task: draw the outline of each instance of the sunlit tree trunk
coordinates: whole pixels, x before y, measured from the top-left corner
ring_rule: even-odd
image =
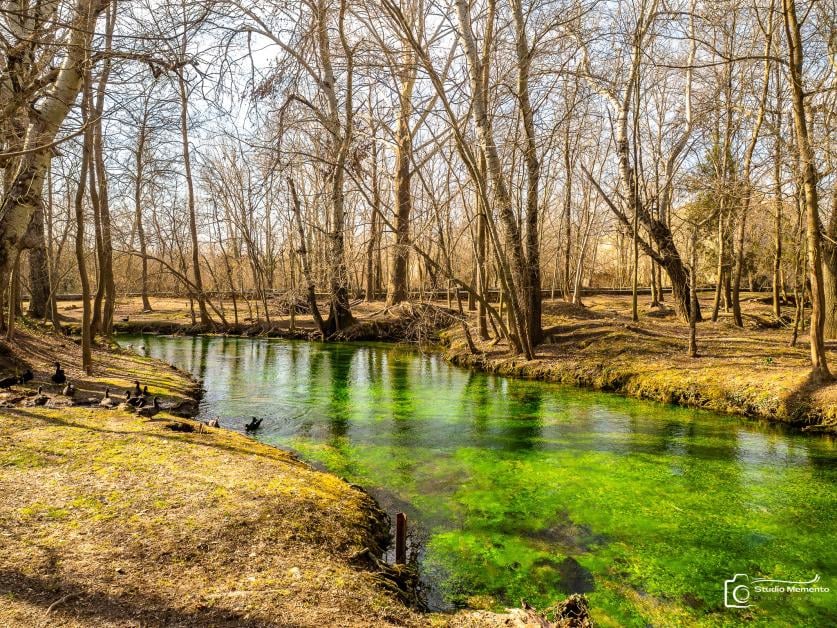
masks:
[[[311,272],[307,242],[301,214],[301,204],[294,182],[289,179],[288,183],[291,194],[292,205],[299,241],[298,251],[300,258],[303,276],[306,284],[306,295],[308,304],[314,321],[320,334],[325,338],[326,334],[326,326],[319,311],[318,305],[316,299],[316,285]]]
[[[542,341],[542,315],[539,223],[540,164],[537,149],[537,140],[534,122],[534,112],[531,102],[529,85],[531,66],[531,51],[524,18],[522,0],[510,0],[515,27],[515,37],[518,75],[517,82],[517,95],[525,138],[526,190],[525,224],[526,228],[526,280],[525,284],[526,310],[526,325],[530,343],[533,347]]]
[[[145,99],[142,115],[137,130],[137,141],[135,149],[134,208],[134,217],[141,260],[140,290],[142,300],[143,312],[149,312],[153,310],[149,298],[147,246],[142,207],[142,195],[145,173],[145,156],[149,130],[148,124],[149,110],[149,98]]]
[[[50,300],[50,283],[47,250],[44,228],[44,213],[41,206],[34,211],[30,225],[29,235],[32,239],[35,246],[29,250],[29,286],[30,298],[27,312],[30,317],[42,319],[47,317]]]
[[[803,79],[803,55],[801,34],[796,12],[795,0],[782,0],[784,22],[788,48],[792,99],[792,107],[805,203],[807,234],[807,248],[812,306],[810,332],[810,343],[812,374],[818,380],[831,380],[831,375],[828,367],[824,341],[824,314],[825,302],[822,263],[821,227],[818,212],[817,172],[809,135]]]
[[[81,341],[82,349],[82,367],[88,375],[92,370],[92,355],[91,351],[92,337],[92,316],[90,298],[90,284],[87,270],[85,246],[85,227],[84,204],[85,189],[88,171],[91,167],[93,138],[92,129],[88,123],[91,104],[90,76],[88,71],[85,78],[84,93],[82,99],[82,120],[85,125],[84,137],[79,178],[74,201],[76,227],[75,240],[75,247],[76,261],[80,279],[82,303]]]
[[[107,13],[105,39],[105,54],[96,92],[94,136],[94,160],[91,166],[95,166],[96,178],[98,185],[98,213],[100,225],[101,250],[99,276],[96,299],[97,303],[95,311],[101,317],[96,329],[106,336],[111,336],[116,295],[113,268],[113,250],[108,178],[104,154],[103,121],[106,89],[108,86],[111,64],[109,53],[112,48],[112,41],[116,18],[116,0],[111,0]],[[103,297],[104,303],[100,313],[98,303]]]
[[[371,196],[370,219],[370,232],[366,250],[366,277],[365,300],[369,302],[373,301],[379,288],[378,282],[380,274],[380,269],[377,263],[379,252],[381,233],[380,217],[381,207],[381,199],[378,163],[378,145],[377,138],[373,136],[371,150]]]
[[[326,254],[330,292],[329,316],[325,324],[325,335],[330,336],[349,327],[354,321],[349,304],[348,273],[345,258],[345,165],[351,141],[352,127],[352,76],[353,72],[350,49],[345,39],[344,29],[346,8],[345,0],[341,2],[338,20],[338,34],[348,59],[346,95],[342,122],[330,47],[327,2],[322,0],[315,7],[316,35],[323,75],[321,84],[326,96],[327,104],[326,122],[329,135],[330,158],[334,161],[329,165],[326,181],[328,188],[331,230],[328,234],[328,249]]]
[[[743,177],[744,195],[741,204],[737,235],[735,263],[732,279],[732,307],[735,326],[743,327],[743,322],[740,301],[740,290],[744,261],[744,252],[746,229],[752,194],[751,169],[753,156],[764,119],[769,87],[770,69],[770,55],[772,46],[775,0],[770,5],[765,34],[765,56],[763,78],[763,86],[756,121],[744,156]]]
[[[398,123],[396,132],[395,173],[394,185],[396,202],[395,223],[395,242],[393,250],[387,294],[387,305],[393,305],[408,299],[407,276],[408,271],[410,218],[412,208],[412,192],[411,188],[413,140],[410,124],[412,113],[412,97],[417,75],[417,67],[414,55],[405,41],[406,49],[399,74],[400,82]]]
[[[177,78],[180,101],[180,129],[187,196],[187,210],[189,221],[189,231],[191,239],[192,267],[192,272],[201,325],[206,326],[212,324],[207,308],[204,293],[200,264],[200,253],[197,226],[195,195],[192,173],[189,138],[188,115],[188,93],[182,67],[178,72]]]
[[[529,335],[526,322],[528,318],[525,311],[525,293],[522,289],[528,281],[522,237],[506,182],[503,175],[501,163],[488,115],[487,105],[481,86],[482,64],[478,54],[473,32],[469,6],[467,0],[456,0],[456,6],[460,32],[467,61],[472,95],[473,115],[481,148],[485,152],[487,168],[493,185],[493,191],[500,220],[503,226],[504,243],[510,257],[509,261],[508,288],[509,310],[511,326],[516,331],[516,349],[530,360],[533,356],[531,339]]]
[[[37,105],[38,113],[32,116],[23,147],[25,152],[21,158],[16,174],[0,206],[0,275],[8,276],[19,246],[26,234],[32,215],[41,204],[44,183],[52,153],[52,145],[61,126],[81,89],[85,61],[91,45],[93,29],[97,18],[108,2],[101,0],[77,0],[74,4],[61,66],[57,69],[52,86]]]

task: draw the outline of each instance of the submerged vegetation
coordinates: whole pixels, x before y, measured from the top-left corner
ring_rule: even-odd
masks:
[[[825,530],[833,524],[834,442],[829,439],[706,412],[620,398],[536,381],[510,379],[448,366],[440,355],[382,344],[328,344],[266,339],[144,336],[123,339],[205,378],[208,390],[202,406],[205,416],[226,416],[230,428],[242,430],[252,415],[263,419],[257,439],[301,452],[302,457],[367,488],[388,512],[407,511],[418,542],[420,571],[430,606],[442,610],[464,606],[495,610],[524,601],[544,611],[574,592],[588,597],[592,619],[603,626],[736,625],[749,618],[755,625],[817,625],[826,622],[834,602],[829,596],[760,597],[751,609],[741,612],[724,608],[723,581],[737,573],[790,579],[830,573],[837,559]]]

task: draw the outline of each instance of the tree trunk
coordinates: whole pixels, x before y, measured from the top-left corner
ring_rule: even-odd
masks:
[[[412,95],[416,81],[417,67],[413,53],[405,53],[403,69],[400,73],[401,89],[399,96],[399,111],[396,137],[395,174],[394,184],[396,201],[395,228],[395,237],[386,304],[390,306],[408,299],[407,275],[410,246],[409,240],[410,217],[412,209],[412,192],[411,188],[413,139],[410,124],[412,112]]]
[[[661,265],[666,272],[671,283],[673,300],[677,314],[683,319],[688,320],[692,305],[689,290],[690,278],[682,259],[675,245],[671,231],[662,221],[654,220],[651,226],[651,233],[658,246]],[[699,323],[702,319],[699,302],[697,304],[696,319]]]
[[[85,126],[84,137],[78,185],[75,196],[75,218],[76,222],[75,247],[76,260],[80,279],[82,302],[82,322],[81,327],[82,365],[85,372],[89,375],[92,370],[92,356],[91,351],[92,337],[91,322],[90,285],[87,270],[84,246],[85,223],[84,216],[84,204],[85,188],[88,170],[91,166],[92,138],[92,131],[89,125],[90,97],[90,81],[89,72],[86,76],[82,101],[82,119]]]
[[[15,320],[18,313],[19,303],[20,267],[20,250],[15,254],[15,259],[12,268],[8,288],[8,308],[6,330],[6,339],[11,341],[14,337],[15,325]]]
[[[573,174],[572,169],[572,161],[570,152],[569,129],[568,123],[565,128],[564,149],[564,162],[566,181],[566,186],[564,191],[563,220],[564,242],[563,252],[562,297],[565,302],[570,302],[572,298],[571,291],[570,266],[571,264],[571,238],[572,222],[571,218]]]
[[[44,229],[44,214],[42,208],[37,208],[33,214],[30,226],[30,234],[36,245],[29,250],[29,272],[30,298],[28,308],[28,316],[35,318],[42,319],[46,318],[49,312],[50,298],[50,283],[48,262]]]
[[[823,259],[822,263],[823,279],[824,303],[823,318],[824,316],[823,333],[825,339],[833,339],[837,338],[837,246],[824,240],[823,245]]]
[[[772,46],[775,0],[771,0],[767,28],[765,32],[765,55],[763,79],[763,85],[757,117],[745,154],[743,172],[744,197],[742,201],[737,236],[735,262],[732,280],[732,307],[735,326],[743,327],[743,322],[740,303],[740,288],[744,262],[744,249],[747,219],[750,208],[751,198],[751,168],[753,156],[765,114],[769,87],[770,67],[770,55]]]
[[[299,238],[299,246],[298,251],[300,258],[303,276],[306,284],[306,291],[307,301],[314,321],[322,337],[326,338],[326,327],[319,310],[316,298],[316,286],[311,272],[305,233],[301,213],[301,204],[293,180],[288,180],[289,188],[291,193],[292,205]],[[291,307],[295,307],[295,302]]]
[[[691,306],[689,314],[689,332],[688,355],[691,359],[698,357],[697,340],[697,323],[698,299],[697,294],[696,281],[690,282],[690,298]],[[697,275],[697,237],[698,227],[693,226],[691,236],[691,249],[690,272],[694,279]]]
[[[774,243],[773,274],[772,286],[773,290],[773,311],[776,318],[780,320],[782,315],[781,292],[783,287],[782,266],[782,214],[783,206],[781,173],[782,165],[782,152],[781,131],[782,127],[781,98],[781,84],[779,75],[780,69],[777,64],[775,86],[776,98],[774,158],[773,173],[775,216]],[[837,193],[835,193],[834,202],[837,210]],[[832,218],[836,214],[832,212]]]
[[[824,314],[824,339],[837,339],[837,243],[837,194],[837,180],[833,191],[831,212],[827,232],[828,237],[822,240],[823,252],[824,298],[825,305]],[[779,231],[777,241],[781,247],[781,235]]]
[[[530,99],[529,86],[531,55],[523,11],[522,0],[510,0],[514,21],[518,71],[517,92],[526,143],[525,155],[526,173],[526,207],[525,214],[526,236],[526,260],[527,268],[525,288],[526,302],[526,325],[529,341],[533,347],[541,343],[543,335],[542,324],[541,280],[539,241],[539,203],[540,165],[537,152],[537,140],[534,122],[534,114]]]
[[[486,256],[487,250],[486,216],[485,215],[486,210],[481,199],[478,199],[479,213],[477,219],[478,223],[477,228],[477,282],[478,290],[483,298],[478,303],[478,331],[481,339],[486,340],[489,338],[488,326],[488,316],[485,302],[488,285],[487,278]]]
[[[116,0],[111,0],[107,13],[105,40],[105,56],[97,87],[95,112],[96,116],[94,131],[94,162],[99,190],[99,215],[101,226],[100,288],[97,292],[97,301],[99,297],[98,293],[103,293],[104,302],[99,329],[105,336],[111,337],[116,296],[113,269],[113,257],[112,234],[107,173],[104,157],[103,118],[104,114],[105,94],[110,74],[111,60],[108,54],[111,50],[116,18]]]
[[[47,264],[48,274],[49,300],[48,305],[50,318],[55,330],[60,332],[61,328],[57,305],[57,301],[55,297],[58,287],[57,282],[55,257],[52,252],[54,216],[52,174],[51,163],[47,172],[47,196],[46,203],[44,207],[46,232],[45,237],[46,246],[45,251]],[[58,257],[63,247],[64,239],[58,247]],[[64,238],[68,235],[68,231],[64,231]]]
[[[189,227],[191,239],[193,280],[195,287],[201,325],[210,326],[212,322],[207,309],[204,293],[200,265],[199,243],[197,231],[197,224],[194,189],[191,164],[188,128],[188,95],[182,67],[178,72],[178,84],[180,100],[180,127],[184,168],[187,192],[187,206],[189,221]],[[185,50],[185,33],[183,46]]]
[[[800,28],[797,18],[795,0],[783,0],[785,29],[787,37],[792,94],[792,107],[806,208],[807,242],[807,251],[810,277],[812,309],[810,331],[810,343],[812,375],[816,381],[826,381],[832,379],[828,368],[824,340],[824,327],[825,289],[823,277],[821,239],[818,206],[817,175],[812,147],[810,141],[804,98],[804,89],[802,73],[803,65],[803,55]]]
[[[316,34],[322,67],[321,85],[328,103],[326,118],[330,138],[329,145],[332,160],[325,180],[330,190],[328,194],[331,226],[326,255],[330,293],[329,317],[325,323],[324,336],[328,337],[349,327],[354,321],[349,304],[348,275],[345,260],[344,238],[345,226],[345,212],[344,169],[351,141],[352,127],[352,113],[353,68],[351,51],[346,42],[344,28],[345,2],[341,2],[338,23],[338,32],[347,61],[346,96],[342,123],[336,88],[336,81],[331,58],[327,4],[321,3],[316,4]]]
[[[82,83],[83,65],[86,61],[97,16],[107,4],[106,0],[76,0],[72,15],[66,47],[62,50],[63,58],[51,88],[38,105],[38,115],[32,115],[24,146],[25,153],[21,158],[16,174],[0,206],[0,275],[8,276],[19,246],[27,231],[33,213],[41,206],[44,181],[52,154],[52,144],[63,122],[78,96]]]
[[[378,276],[376,265],[376,260],[380,244],[380,223],[381,199],[378,166],[378,145],[376,139],[373,135],[371,150],[372,168],[371,172],[372,202],[370,209],[370,233],[366,251],[366,278],[365,301],[370,302],[375,300],[377,291],[379,287],[377,282]]]
[[[717,280],[715,289],[711,319],[715,323],[718,319],[725,278],[726,268],[725,260],[727,255],[726,248],[726,239],[724,231],[724,219],[726,211],[725,207],[725,203],[722,199],[721,207],[718,216],[718,224],[717,243],[718,247],[717,266]]]
[[[500,159],[488,114],[487,105],[481,88],[483,71],[482,63],[477,52],[468,2],[464,0],[456,0],[457,15],[468,67],[472,95],[473,114],[479,142],[484,152],[499,215],[503,228],[504,243],[510,257],[506,279],[509,291],[508,297],[509,303],[510,326],[515,332],[512,344],[516,352],[524,354],[527,359],[533,359],[531,338],[528,333],[525,292],[523,288],[528,282],[528,276],[522,238],[510,195],[503,174]],[[498,241],[495,245],[499,261],[503,262],[499,255]]]
[[[141,271],[140,288],[143,312],[151,312],[152,308],[149,298],[147,245],[143,221],[142,202],[142,194],[144,179],[145,154],[148,131],[149,104],[147,99],[144,104],[143,116],[139,125],[135,153],[134,208],[135,219],[141,262]]]

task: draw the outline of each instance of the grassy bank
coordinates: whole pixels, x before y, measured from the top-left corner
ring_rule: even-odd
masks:
[[[97,351],[95,378],[82,377],[75,359],[78,351],[75,343],[45,335],[22,334],[12,357],[6,346],[5,371],[23,358],[34,367],[36,380],[2,395],[0,426],[0,626],[70,625],[124,625],[138,620],[144,625],[407,625],[421,623],[419,616],[382,588],[370,570],[352,564],[350,556],[366,547],[379,548],[387,529],[370,497],[334,476],[311,469],[284,452],[227,430],[210,429],[163,412],[149,420],[125,410],[66,405],[57,386],[48,384],[50,361],[57,356],[79,389],[75,399],[101,395],[106,384],[124,391],[136,377],[167,403],[192,395],[195,385],[181,373],[137,356]],[[43,385],[50,400],[47,406],[28,406],[33,386]],[[190,425],[192,432],[173,430],[178,425]]]
[[[807,336],[802,332],[796,347],[787,346],[792,330],[773,321],[768,306],[755,297],[745,303],[745,329],[736,328],[723,312],[717,322],[705,321],[698,325],[699,358],[687,358],[688,327],[670,312],[644,311],[637,323],[631,322],[628,297],[590,297],[583,308],[553,301],[545,306],[546,341],[532,361],[510,357],[505,346],[479,340],[473,331],[479,353],[469,353],[461,329],[453,328],[442,335],[446,358],[455,364],[504,375],[530,378],[618,393],[633,397],[786,423],[818,431],[837,433],[837,383],[822,385],[810,382]],[[707,317],[711,304],[707,298],[702,304]],[[834,355],[835,343],[831,342],[829,354]]]

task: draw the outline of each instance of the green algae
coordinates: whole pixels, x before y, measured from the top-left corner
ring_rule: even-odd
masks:
[[[452,368],[437,356],[381,345],[339,345],[229,338],[177,338],[148,336],[125,340],[202,378],[207,392],[200,407],[205,417],[220,415],[225,426],[241,430],[251,416],[265,417],[260,439],[297,451],[305,458],[371,490],[389,511],[405,510],[425,540],[420,556],[432,604],[442,608],[475,604],[499,607],[524,600],[543,609],[575,590],[589,595],[595,619],[603,625],[828,625],[837,611],[833,580],[837,565],[834,507],[837,451],[830,438],[804,436],[771,426],[704,412],[632,400],[540,382],[510,379]],[[831,593],[757,594],[748,609],[725,608],[723,583],[735,574],[791,580],[809,580],[817,573]]]

